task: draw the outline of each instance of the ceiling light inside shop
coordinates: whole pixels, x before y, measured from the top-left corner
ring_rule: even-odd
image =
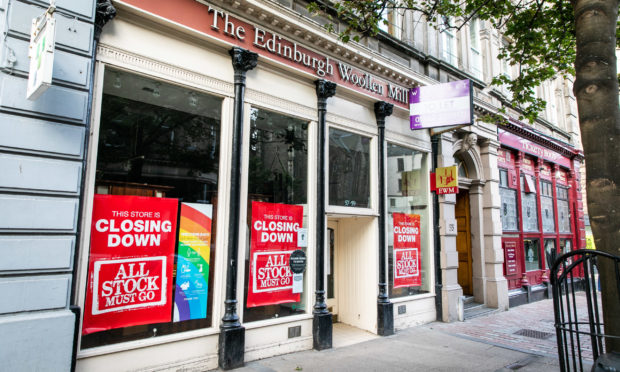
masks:
[[[190,92],[189,97],[189,102],[188,102],[191,107],[197,107],[198,105],[198,98],[194,92]]]
[[[120,89],[122,86],[121,77],[120,73],[117,72],[115,75],[115,79],[113,84],[114,88]]]

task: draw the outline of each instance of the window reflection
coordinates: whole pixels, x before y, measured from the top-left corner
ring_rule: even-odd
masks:
[[[212,305],[217,214],[221,99],[182,87],[124,72],[107,69],[104,76],[95,182],[95,192],[99,194],[131,196],[160,197],[175,199],[184,207],[191,205],[203,211],[211,211],[211,226],[199,225],[206,231],[210,230],[198,253],[200,263],[195,265],[199,271],[194,287],[178,290],[176,262],[172,279],[172,293],[166,293],[168,301],[173,301],[174,307],[186,305],[180,293],[195,295],[189,317],[176,311],[170,315],[170,322],[139,325],[91,333],[82,337],[81,348],[87,348],[208,327],[212,324]],[[189,248],[175,246],[176,261],[186,258]],[[194,252],[192,264],[198,262]]]
[[[258,108],[251,108],[250,151],[248,185],[248,201],[247,218],[249,227],[252,216],[252,201],[298,205],[302,205],[304,210],[303,228],[307,228],[307,212],[308,162],[307,154],[308,146],[308,123],[304,121],[273,112]],[[244,306],[244,322],[248,322],[304,313],[306,297],[305,285],[300,302],[287,303],[253,307]],[[247,304],[250,261],[250,229],[248,229],[246,240],[245,300],[243,304]],[[304,273],[304,284],[308,281]]]
[[[370,138],[337,129],[330,128],[329,133],[329,204],[331,205],[364,208],[370,208]]]
[[[540,250],[539,239],[524,239],[524,251],[525,263],[526,271],[530,271],[537,270],[541,269],[540,254]]]
[[[390,201],[388,209],[388,229],[387,233],[388,243],[388,263],[389,297],[401,297],[430,292],[430,266],[431,254],[427,237],[429,228],[427,200],[429,192],[428,187],[428,181],[427,154],[415,150],[392,144],[387,145],[387,196]],[[394,275],[395,257],[393,223],[395,213],[420,216],[420,267],[421,285],[405,286],[394,285]]]

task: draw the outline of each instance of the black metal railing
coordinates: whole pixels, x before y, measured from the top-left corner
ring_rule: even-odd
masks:
[[[605,346],[607,341],[613,338],[620,339],[618,335],[605,334],[605,330],[602,313],[602,300],[598,280],[599,268],[605,265],[608,273],[615,276],[615,287],[611,281],[610,295],[606,297],[606,301],[620,301],[620,257],[603,252],[583,249],[573,251],[556,258],[552,256],[550,262],[554,262],[550,274],[553,291],[553,297],[558,354],[561,371],[578,371],[589,370],[592,363],[605,353]]]

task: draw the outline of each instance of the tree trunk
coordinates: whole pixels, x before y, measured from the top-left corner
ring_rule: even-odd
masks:
[[[615,38],[618,14],[618,0],[573,0],[577,45],[575,66],[576,76],[574,91],[577,101],[582,139],[586,160],[586,180],[589,215],[597,249],[616,255],[620,255],[620,116],[618,96],[618,85],[615,50],[616,42]],[[620,335],[620,303],[617,291],[615,274],[610,264],[601,268],[602,295],[605,329],[605,334]],[[607,351],[620,351],[620,341],[607,339]]]

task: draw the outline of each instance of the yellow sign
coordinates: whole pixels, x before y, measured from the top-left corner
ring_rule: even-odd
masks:
[[[435,186],[438,194],[451,194],[458,193],[458,166],[454,166],[437,168],[435,173],[436,179]]]
[[[596,249],[594,241],[594,237],[593,237],[592,233],[590,233],[586,232],[586,249],[590,249],[594,250]]]

